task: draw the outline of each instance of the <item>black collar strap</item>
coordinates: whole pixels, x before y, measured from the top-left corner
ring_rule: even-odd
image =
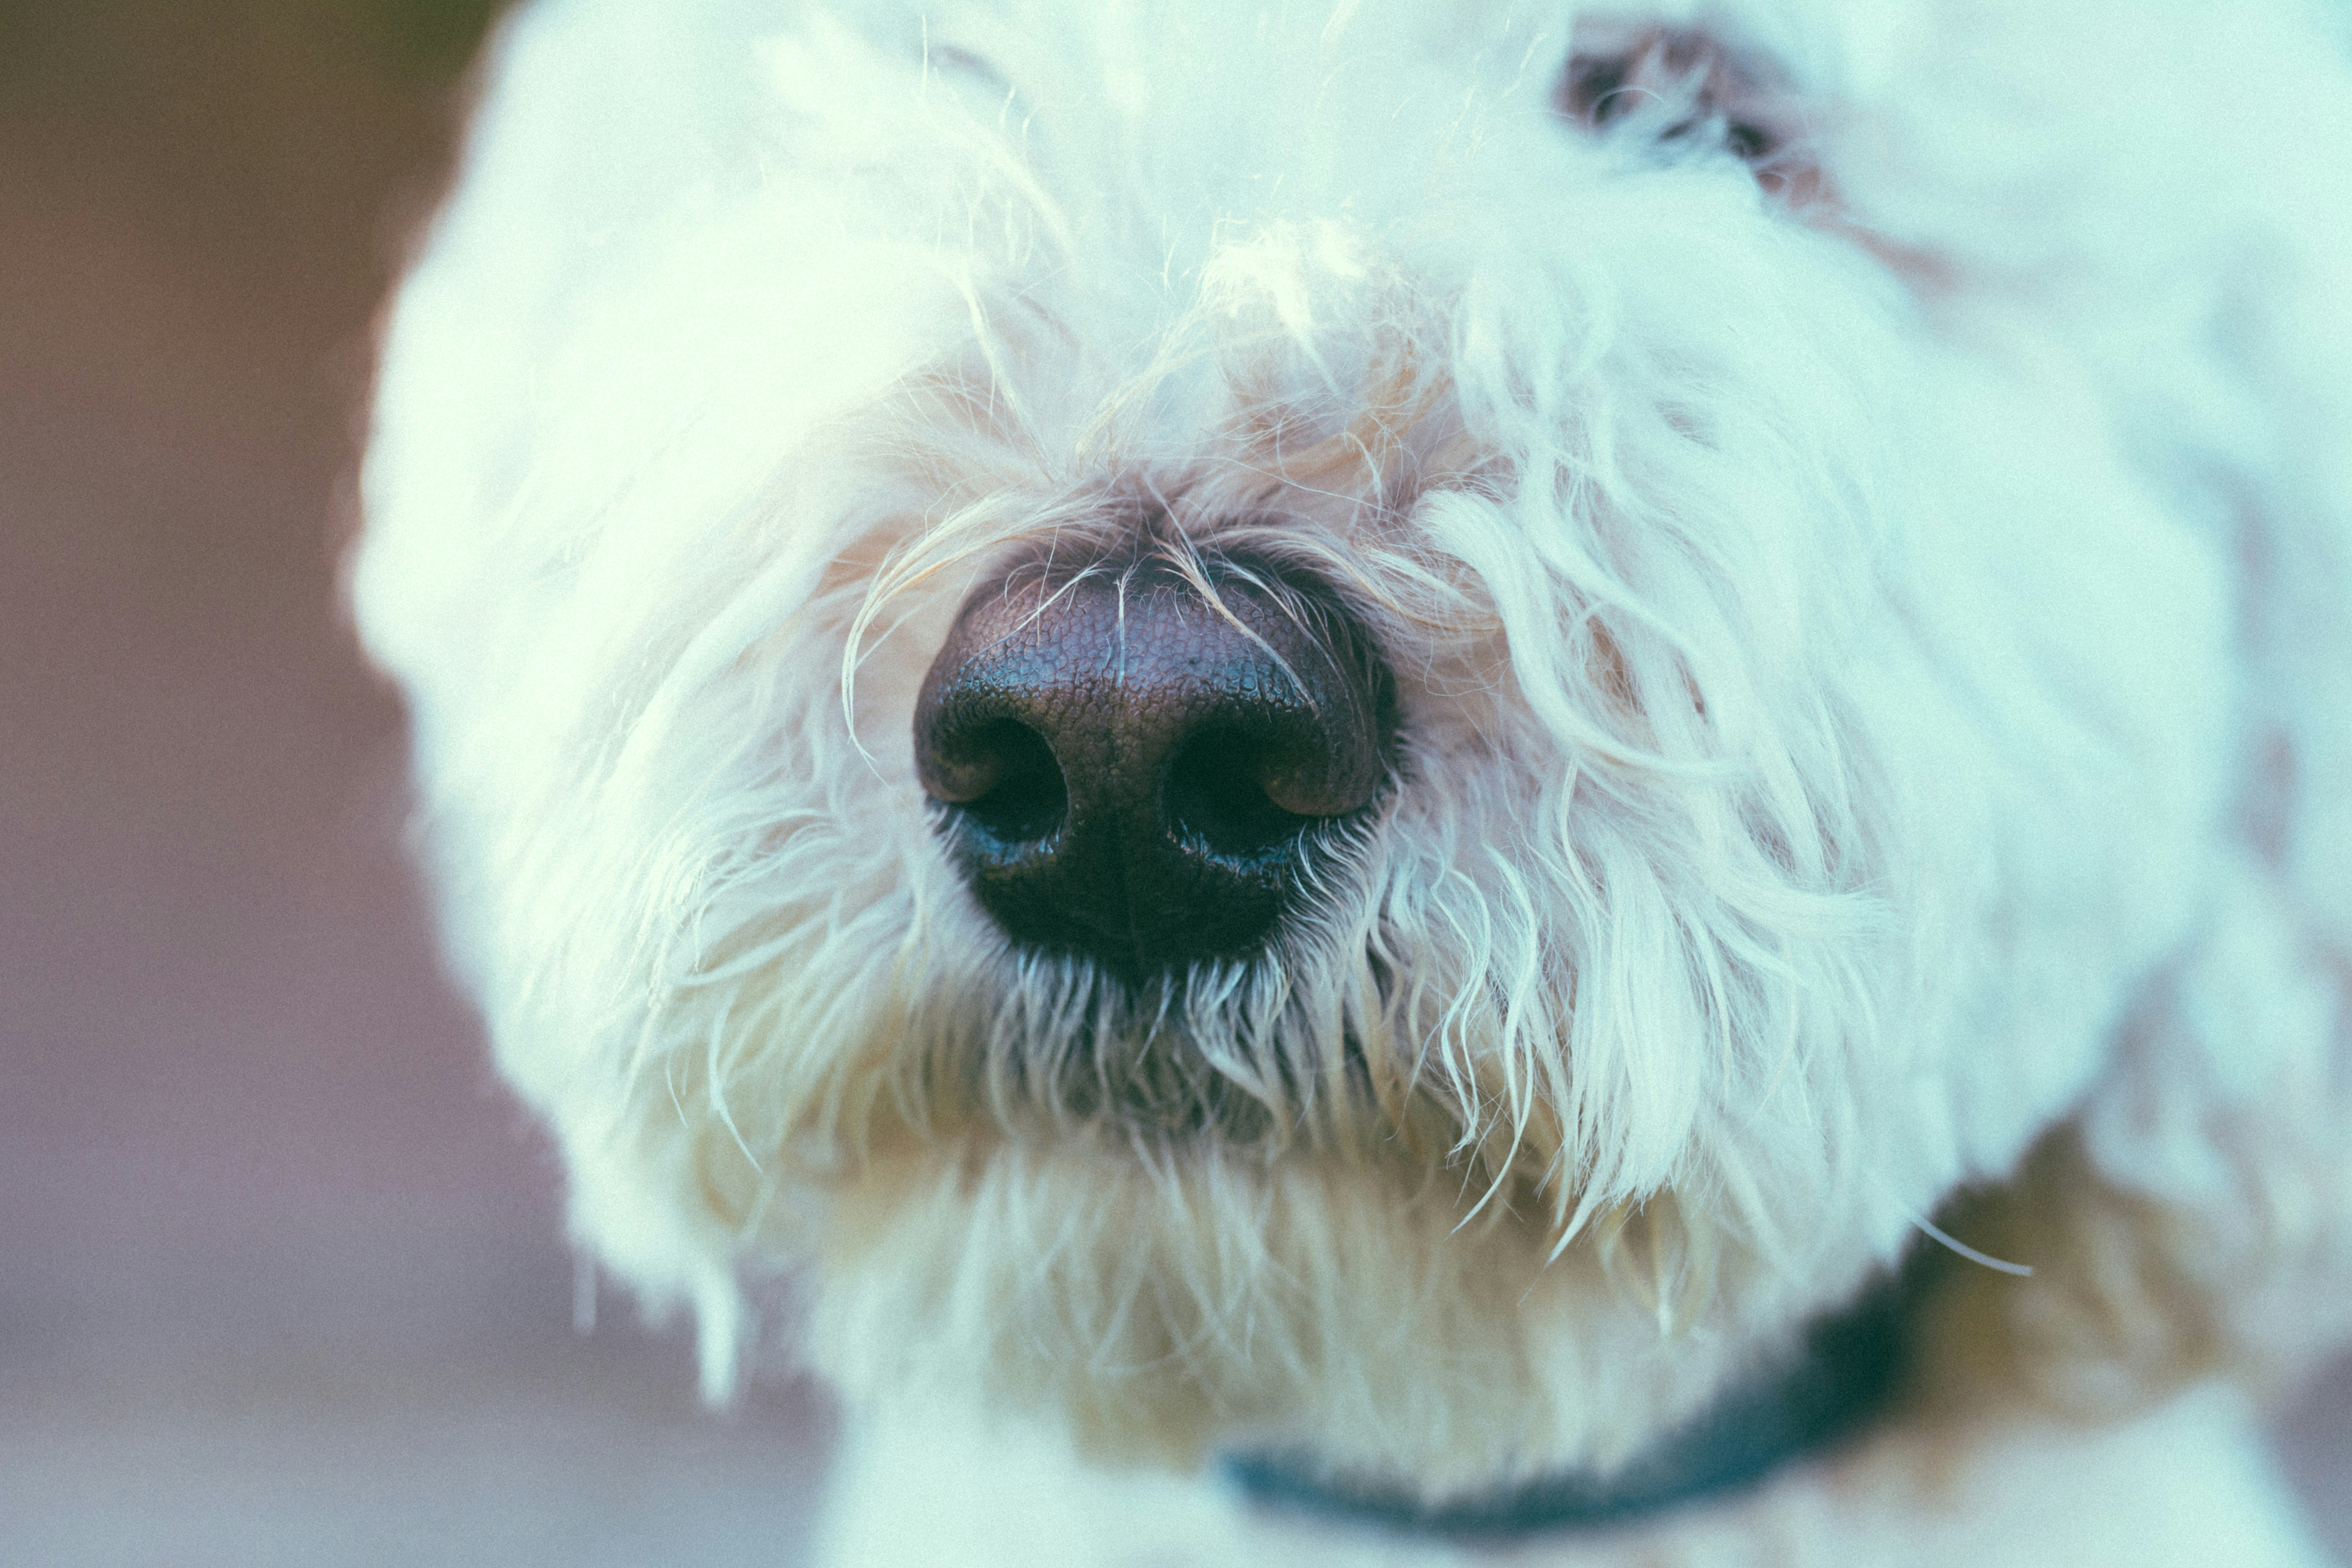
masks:
[[[1936,1249],[1922,1249],[1906,1268],[1880,1281],[1847,1309],[1811,1324],[1791,1363],[1732,1394],[1623,1467],[1609,1472],[1577,1471],[1549,1476],[1493,1492],[1431,1505],[1398,1486],[1324,1479],[1310,1465],[1281,1455],[1244,1455],[1226,1460],[1225,1472],[1253,1504],[1440,1537],[1496,1537],[1609,1526],[1757,1485],[1785,1466],[1827,1450],[1858,1433],[1889,1407],[1903,1383],[1910,1354],[1910,1310],[1941,1258]]]

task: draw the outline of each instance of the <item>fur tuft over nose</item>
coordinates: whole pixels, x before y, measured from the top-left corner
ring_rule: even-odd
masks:
[[[1036,950],[1085,954],[1130,981],[1260,949],[1342,837],[1381,797],[1394,722],[1391,680],[1362,634],[1329,596],[1248,562],[1185,567],[1156,556],[1065,570],[1025,564],[972,595],[929,671],[914,716],[918,769],[950,849],[981,902],[1007,934]]]

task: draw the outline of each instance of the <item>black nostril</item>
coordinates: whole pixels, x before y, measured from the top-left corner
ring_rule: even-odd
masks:
[[[1046,839],[1062,826],[1067,812],[1067,787],[1048,742],[1033,729],[1013,719],[1000,719],[955,738],[937,773],[932,793],[948,812],[961,816],[986,837],[1006,847]]]
[[[1265,860],[1292,854],[1308,831],[1325,818],[1288,811],[1270,795],[1268,783],[1280,775],[1274,750],[1264,742],[1227,729],[1202,731],[1182,747],[1169,769],[1162,806],[1171,832],[1206,854],[1241,861]]]
[[[918,696],[914,734],[918,772],[952,858],[982,904],[1007,934],[1029,948],[1086,954],[1129,979],[1255,951],[1266,943],[1315,859],[1347,838],[1321,830],[1374,809],[1386,780],[1394,721],[1390,675],[1335,601],[1265,566],[1228,561],[1189,569],[1145,556],[1054,566],[1031,563],[982,589],[965,605]]]

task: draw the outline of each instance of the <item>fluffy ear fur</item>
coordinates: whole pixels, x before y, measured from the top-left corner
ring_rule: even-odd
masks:
[[[2107,171],[2119,215],[2132,181],[2178,188],[2171,207],[2210,227],[2168,236],[2123,275],[2084,268],[2069,287],[2086,360],[2105,366],[2145,468],[2182,510],[2229,541],[2234,565],[2239,777],[2227,858],[2189,944],[2160,966],[2118,1037],[2115,1059],[2074,1115],[2043,1139],[2014,1182],[1963,1201],[1952,1223],[1990,1250],[2036,1266],[2030,1282],[1967,1275],[1944,1304],[1945,1353],[1930,1358],[1958,1388],[2017,1388],[2085,1415],[2113,1415],[2208,1373],[2274,1384],[2352,1335],[2352,215],[2342,200],[2341,125],[2352,124],[2342,6],[2302,12],[2312,31],[2244,32],[2251,13],[2210,13],[2210,31],[2124,38],[2084,17],[2074,37],[2105,68],[2085,78],[2080,55],[2046,33],[2040,99],[2120,127],[2147,124],[2133,82],[2181,68],[2173,53],[2189,47],[2247,64],[2278,113],[2212,112],[2133,145]],[[2000,138],[1968,121],[1962,105],[2038,73],[1994,26],[1941,38],[1943,93],[1914,101],[1908,112],[1948,129],[1890,137],[1911,151],[1910,181],[1977,183],[1988,198],[1961,233],[1893,196],[1871,218],[1906,254],[1944,257],[1943,277],[2053,252],[2052,243],[1975,163]],[[2215,351],[2200,377],[2141,380],[2137,357],[2152,332],[2194,331]],[[2159,302],[2137,325],[2094,299]]]
[[[2238,847],[2189,946],[2160,970],[2118,1040],[2118,1056],[2076,1117],[2043,1142],[2013,1188],[1990,1199],[1986,1218],[2013,1255],[2036,1259],[2042,1271],[1997,1310],[2005,1360],[2066,1406],[2104,1414],[2160,1395],[2187,1378],[2218,1373],[2264,1384],[2286,1378],[2352,1333],[2352,386],[2336,367],[2352,363],[2352,231],[2336,205],[2286,189],[2273,208],[2284,225],[2337,232],[2300,235],[2294,253],[2322,264],[2319,272],[2289,281],[2270,274],[2222,307],[2259,397],[2244,414],[2263,459],[2215,481],[2233,498],[2244,579],[2238,616],[2244,655]]]
[[[2021,1395],[2085,1419],[2116,1419],[2163,1400],[2186,1383],[2218,1374],[2268,1388],[2294,1376],[2352,1332],[2352,1043],[2347,1035],[2348,971],[2342,948],[2322,940],[2266,870],[2247,864],[2221,892],[2202,935],[2153,988],[2124,1035],[2121,1056],[2077,1117],[2046,1135],[2014,1181],[1959,1203],[1947,1223],[1986,1249],[2034,1266],[2031,1279],[1960,1272],[1931,1310],[1929,1370],[1937,1396],[1967,1407]]]

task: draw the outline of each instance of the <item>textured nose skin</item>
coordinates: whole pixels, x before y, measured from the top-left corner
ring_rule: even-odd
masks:
[[[979,591],[964,607],[919,698],[914,731],[919,772],[951,853],[983,906],[1008,933],[1034,949],[1087,954],[1129,979],[1253,951],[1265,942],[1339,828],[1373,807],[1384,784],[1394,715],[1391,680],[1360,633],[1329,599],[1245,563],[1207,570],[1213,602],[1171,563],[1150,559],[1060,573],[1032,565]]]

